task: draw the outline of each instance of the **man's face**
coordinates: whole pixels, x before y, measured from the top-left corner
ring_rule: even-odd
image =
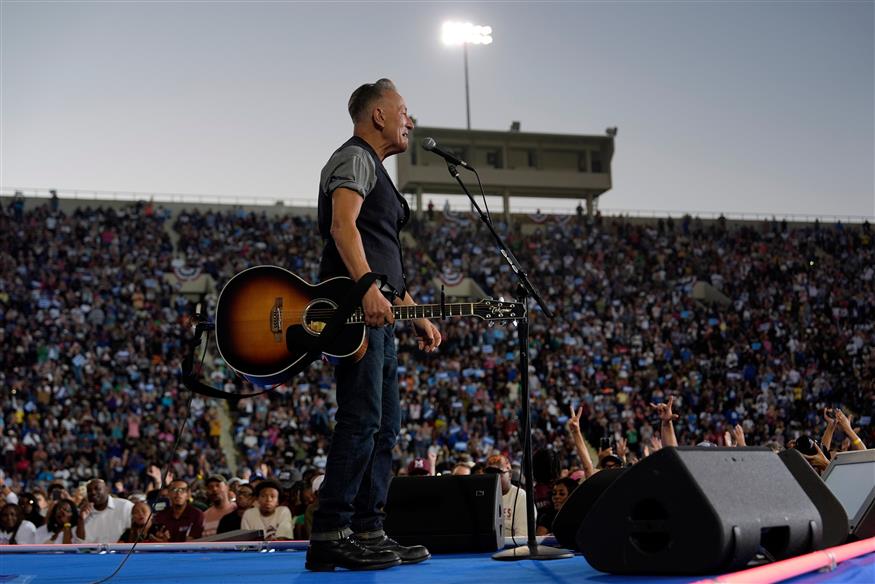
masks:
[[[238,510],[245,510],[252,507],[255,499],[253,493],[253,489],[247,485],[238,487],[236,502]]]
[[[396,91],[386,91],[376,106],[382,111],[383,128],[381,133],[392,144],[387,155],[399,154],[406,151],[409,144],[409,132],[415,127],[408,113],[405,101]]]
[[[107,502],[108,496],[108,491],[105,483],[101,480],[96,479],[89,482],[86,487],[87,497],[88,501],[93,505],[98,506],[102,506]]]
[[[211,481],[206,486],[207,496],[214,505],[220,505],[227,500],[228,487],[226,483],[219,481]]]
[[[509,463],[505,460],[499,465],[490,466],[486,469],[486,473],[491,474],[499,474],[502,493],[503,495],[510,491],[511,483],[511,468]]]
[[[258,506],[261,514],[266,516],[272,514],[278,506],[279,492],[273,488],[263,488],[258,495]]]
[[[170,491],[169,496],[172,506],[179,507],[183,506],[188,503],[189,495],[189,489],[186,483],[181,481],[174,481],[170,486]]]

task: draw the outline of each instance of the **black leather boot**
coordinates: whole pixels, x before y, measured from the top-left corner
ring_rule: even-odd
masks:
[[[376,538],[366,539],[357,536],[353,536],[364,546],[369,549],[375,551],[383,551],[387,550],[396,553],[404,564],[414,564],[422,562],[430,558],[431,554],[425,546],[420,545],[408,546],[404,546],[385,535]]]
[[[312,571],[332,571],[337,567],[353,570],[378,570],[400,565],[402,561],[398,554],[389,549],[373,550],[361,544],[356,538],[349,536],[338,540],[324,541],[311,541],[306,556],[305,569]]]

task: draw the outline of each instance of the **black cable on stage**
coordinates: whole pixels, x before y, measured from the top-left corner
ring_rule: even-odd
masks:
[[[190,394],[185,409],[185,415],[182,419],[177,430],[176,438],[173,447],[170,451],[169,457],[165,464],[161,475],[159,478],[158,491],[164,487],[164,481],[168,474],[173,457],[177,451],[184,429],[189,417],[191,409],[191,403],[194,396],[194,392],[189,392]],[[105,577],[92,583],[93,584],[103,584],[109,581],[118,574],[134,552],[143,535],[144,534],[140,533],[130,549],[126,552],[125,556],[119,565],[112,573]],[[155,513],[154,508],[155,502],[150,505],[150,511],[146,521],[147,526]],[[209,333],[207,333],[207,337],[204,344],[204,348],[200,363],[202,368],[205,357]]]

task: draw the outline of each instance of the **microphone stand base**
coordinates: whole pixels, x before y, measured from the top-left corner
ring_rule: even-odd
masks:
[[[492,559],[500,561],[535,560],[546,560],[565,559],[572,558],[574,554],[568,550],[551,547],[535,543],[508,549],[493,554]]]

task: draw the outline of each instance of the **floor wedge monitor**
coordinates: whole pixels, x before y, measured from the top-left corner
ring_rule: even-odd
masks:
[[[504,546],[499,475],[495,474],[482,475],[425,477],[415,476],[394,478],[391,483],[387,499],[384,529],[388,535],[404,545],[424,545],[433,553],[478,552],[493,552]]]
[[[619,574],[710,574],[742,568],[762,551],[767,557],[782,559],[822,548],[822,526],[819,511],[777,455],[767,448],[680,447],[662,449],[630,468],[612,483],[584,519],[577,533],[577,545],[590,565],[600,571]]]
[[[602,470],[581,483],[569,496],[557,514],[553,522],[552,531],[557,540],[562,547],[573,550],[577,550],[576,536],[579,528],[584,519],[599,498],[607,489],[626,469],[622,468]]]

